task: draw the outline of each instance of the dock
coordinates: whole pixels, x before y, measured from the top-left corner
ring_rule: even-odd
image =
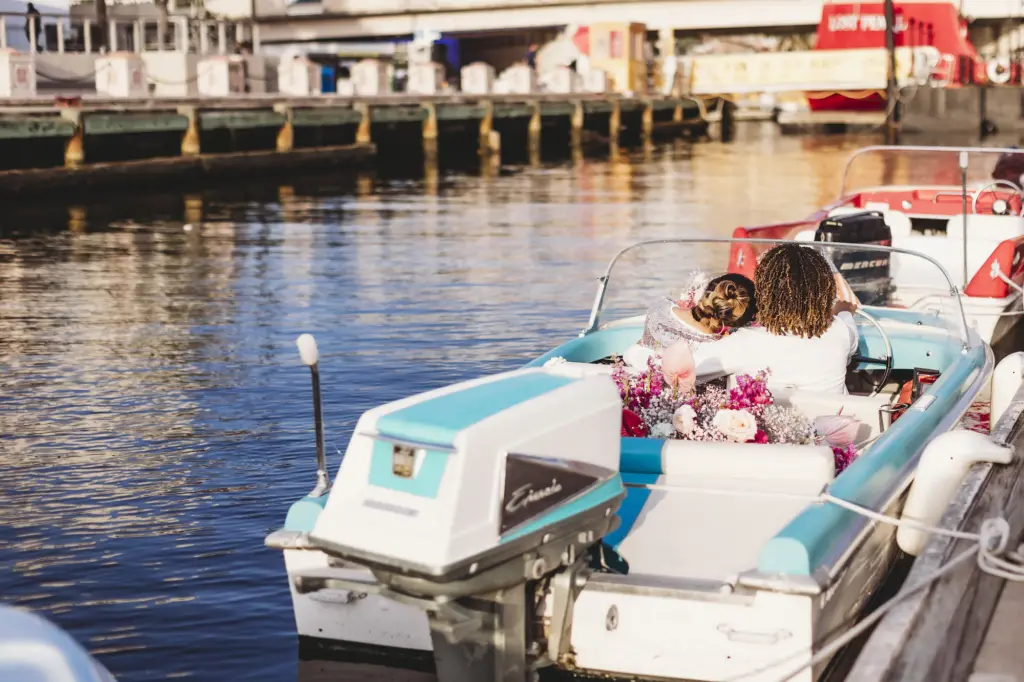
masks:
[[[909,594],[880,620],[846,679],[851,682],[1011,682],[1024,679],[1024,648],[1020,644],[1017,620],[1024,605],[1024,584],[1009,582],[982,571],[973,555],[939,580]],[[1020,389],[991,434],[994,441],[1013,445],[1018,453],[1009,465],[976,464],[967,475],[939,524],[943,528],[977,533],[983,520],[1002,517],[1010,524],[1008,552],[1019,544],[1024,523],[1024,408],[1024,387]],[[910,570],[902,589],[922,583],[930,575],[976,545],[975,541],[933,536]]]
[[[632,97],[616,94],[559,94],[471,96],[456,94],[426,96],[394,95],[367,98],[326,95],[293,98],[278,94],[252,94],[227,98],[155,98],[124,100],[84,96],[77,98],[6,100],[0,106],[0,169],[0,195],[69,187],[107,186],[109,180],[142,171],[152,178],[186,175],[200,168],[206,175],[232,175],[253,162],[265,171],[311,163],[365,160],[382,147],[399,147],[405,155],[412,145],[429,159],[453,146],[454,151],[498,160],[509,145],[521,142],[523,154],[539,155],[542,145],[565,145],[569,149],[596,143],[615,146],[646,143],[658,135],[706,135],[708,126],[704,108],[692,99],[657,96]],[[131,161],[119,171],[111,166]]]

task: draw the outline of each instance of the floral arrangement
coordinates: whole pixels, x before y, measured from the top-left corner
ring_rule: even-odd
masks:
[[[692,355],[686,342],[682,341],[666,349],[660,358],[650,357],[645,368],[632,368],[616,358],[612,374],[623,401],[622,436],[746,443],[827,444],[833,449],[837,474],[847,467],[857,455],[853,442],[859,423],[855,418],[841,415],[819,417],[812,422],[797,409],[775,403],[773,395],[767,386],[768,369],[753,375],[738,375],[735,388],[727,390],[714,385],[696,386]]]

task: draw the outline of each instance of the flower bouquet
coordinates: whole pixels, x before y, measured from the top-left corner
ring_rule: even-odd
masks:
[[[857,456],[852,442],[860,422],[851,417],[839,415],[820,417],[813,422],[795,408],[775,403],[773,395],[767,386],[768,370],[763,370],[754,375],[737,375],[735,387],[729,390],[713,385],[695,386],[692,354],[684,341],[667,348],[661,357],[649,359],[646,368],[633,369],[617,358],[612,373],[623,401],[621,436],[720,442],[805,444],[826,443],[834,450],[837,475]]]

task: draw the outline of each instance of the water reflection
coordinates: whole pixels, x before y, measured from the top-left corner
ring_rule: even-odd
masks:
[[[576,333],[585,323],[598,275],[616,250],[643,238],[729,234],[735,225],[801,217],[835,195],[845,155],[874,138],[779,139],[769,127],[748,127],[734,145],[677,143],[558,165],[510,167],[475,177],[436,168],[417,178],[294,179],[288,186],[134,198],[107,204],[37,207],[34,214],[0,216],[0,478],[0,547],[6,568],[2,588],[7,600],[38,609],[86,643],[121,680],[209,679],[294,680],[297,666],[293,623],[280,554],[262,548],[262,537],[282,521],[288,504],[313,483],[314,459],[307,377],[295,358],[294,339],[300,332],[315,332],[321,345],[329,450],[342,449],[358,414],[376,404],[482,373],[511,368]],[[389,672],[354,670],[352,679],[388,679]],[[317,680],[324,668],[303,662],[302,676]]]

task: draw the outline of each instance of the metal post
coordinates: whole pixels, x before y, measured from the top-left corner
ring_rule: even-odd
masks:
[[[896,74],[895,39],[895,14],[893,0],[885,0],[884,6],[886,25],[886,48],[888,52],[887,72],[888,70],[886,108],[886,136],[888,144],[895,144],[899,117],[898,113],[899,101],[899,92]]]
[[[37,26],[37,20],[35,15],[31,15],[27,18],[29,33],[30,53],[35,54],[38,50],[38,46],[36,34]]]
[[[968,251],[967,247],[968,231],[967,192],[968,176],[969,154],[965,151],[961,151],[959,157],[959,164],[961,172],[962,192],[963,230],[963,288],[962,292],[965,291],[969,281],[968,264]]]
[[[6,32],[7,34],[6,16],[0,16],[0,49],[7,49],[7,39]]]
[[[90,54],[92,51],[92,44],[91,35],[92,21],[89,19],[84,19],[82,23],[84,35],[84,50],[86,54]]]
[[[64,54],[65,50],[65,42],[63,18],[59,18],[56,25],[57,51],[60,54]]]

